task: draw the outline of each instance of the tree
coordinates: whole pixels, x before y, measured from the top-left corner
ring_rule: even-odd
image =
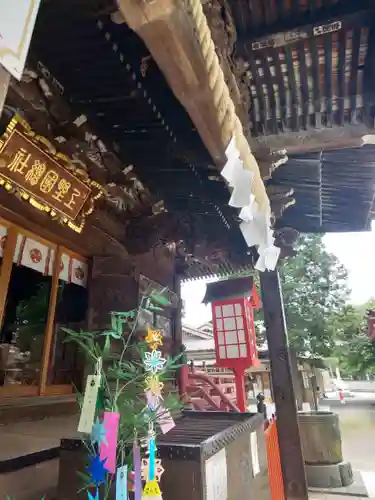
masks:
[[[342,372],[348,375],[362,375],[375,370],[375,342],[368,339],[366,310],[375,307],[375,300],[371,300],[360,306],[346,305],[340,312],[334,320],[336,328],[337,342],[334,352],[339,361]]]
[[[337,258],[326,250],[323,240],[323,235],[301,235],[296,246],[297,253],[295,257],[285,260],[280,270],[286,317],[288,331],[291,344],[298,354],[322,357],[330,356],[335,347],[336,333],[336,324],[333,320],[344,306],[349,296],[349,290],[347,284],[347,271],[339,262]]]

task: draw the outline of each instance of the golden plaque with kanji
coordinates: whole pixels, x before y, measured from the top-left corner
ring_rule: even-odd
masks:
[[[48,140],[35,134],[24,120],[17,116],[12,119],[0,141],[0,185],[8,191],[17,190],[23,199],[28,201],[35,207],[48,213],[78,232],[82,230],[85,217],[93,211],[93,202],[103,194],[103,190],[99,184],[91,180],[84,171],[76,171],[67,156],[55,152],[55,148],[50,144]]]

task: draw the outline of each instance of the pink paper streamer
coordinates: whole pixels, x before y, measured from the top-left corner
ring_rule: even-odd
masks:
[[[169,431],[175,427],[175,423],[168,409],[167,411],[164,406],[160,405],[157,412],[157,419],[163,434],[167,434]]]
[[[108,444],[102,441],[100,445],[100,459],[102,460],[106,459],[104,466],[109,472],[114,473],[116,472],[116,456],[117,448],[118,432],[118,428],[120,416],[118,412],[104,412],[103,424],[106,431],[105,437]]]

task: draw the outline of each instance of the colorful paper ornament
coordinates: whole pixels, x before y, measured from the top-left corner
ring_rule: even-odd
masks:
[[[145,352],[143,361],[146,370],[152,373],[146,380],[146,386],[145,390],[148,410],[144,413],[149,422],[149,429],[147,443],[149,457],[143,461],[143,465],[147,464],[147,469],[143,468],[142,477],[146,482],[142,496],[142,500],[161,500],[162,496],[157,481],[157,468],[156,451],[155,434],[153,426],[153,419],[159,408],[159,399],[161,399],[161,394],[162,384],[159,380],[157,373],[163,370],[166,363],[166,359],[162,358],[162,352],[156,349],[162,345],[162,336],[160,331],[149,329],[145,340],[152,351]],[[160,472],[161,465],[159,460],[159,467],[158,472]]]
[[[128,496],[128,469],[127,465],[123,465],[117,469],[116,476],[116,500],[127,500]]]
[[[158,376],[156,375],[152,375],[148,377],[145,379],[146,385],[145,392],[150,392],[154,395],[159,398],[163,398],[161,392],[164,386],[164,383],[160,381]]]
[[[161,464],[161,460],[159,459],[155,459],[155,477],[158,482],[160,482],[161,477],[165,470],[162,466]],[[147,481],[149,477],[149,460],[148,458],[144,458],[143,460],[142,458],[142,480]]]
[[[106,460],[107,459],[101,460],[99,456],[89,456],[90,465],[87,469],[90,475],[90,479],[92,483],[96,484],[97,486],[101,484],[106,482],[105,474],[109,471],[105,468]]]
[[[157,421],[163,434],[167,434],[169,431],[175,427],[175,423],[168,409],[167,411],[164,406],[160,405],[159,405],[157,409]]]
[[[149,471],[148,479],[151,481],[155,479],[155,469],[156,451],[156,447],[155,440],[156,439],[153,438],[149,439],[148,451],[149,453],[149,462],[148,473]]]
[[[163,369],[166,362],[166,359],[162,358],[162,354],[161,351],[155,350],[150,351],[152,352],[145,352],[144,355],[144,364],[146,371],[148,371],[154,374],[155,374]]]
[[[163,342],[162,341],[162,335],[160,331],[149,328],[148,330],[148,334],[145,338],[145,342],[149,344],[151,349],[154,350],[161,346]]]
[[[100,371],[96,370],[98,374],[94,375],[89,375],[87,379],[83,402],[81,412],[78,428],[78,431],[83,433],[90,434],[94,423],[95,413],[96,409],[98,392],[101,382],[101,378]]]
[[[159,403],[159,398],[153,394],[149,391],[147,393],[146,391],[146,396],[148,408],[152,411],[150,412],[154,412],[157,410]],[[148,413],[146,415],[147,420],[149,421],[153,419],[153,415]]]
[[[88,492],[88,500],[99,500],[99,490],[97,487],[95,497],[88,491],[87,494]]]
[[[116,469],[117,442],[118,438],[118,430],[120,415],[118,412],[108,412],[104,412],[103,424],[106,431],[106,444],[102,441],[100,445],[100,459],[106,461],[106,467],[110,473],[115,473]]]
[[[155,478],[154,480],[146,482],[144,489],[143,488],[142,500],[146,499],[149,500],[162,500],[162,496],[161,493],[160,488]]]
[[[93,426],[91,436],[91,440],[92,444],[96,444],[100,446],[102,442],[106,445],[108,445],[106,437],[107,431],[105,427],[103,422],[100,422],[98,418],[97,419]]]

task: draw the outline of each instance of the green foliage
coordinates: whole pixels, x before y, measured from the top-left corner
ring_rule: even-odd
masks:
[[[342,373],[346,375],[362,375],[370,372],[375,371],[375,342],[368,339],[366,310],[375,307],[375,301],[372,300],[360,306],[347,305],[339,312],[334,320],[336,331],[337,341],[334,353],[339,362]]]
[[[46,282],[41,284],[34,295],[27,300],[24,300],[19,303],[16,314],[18,326],[18,335],[20,339],[20,344],[23,344],[23,337],[29,339],[38,335],[44,335],[46,318],[48,312],[50,292],[50,284]]]
[[[285,260],[280,270],[288,331],[291,344],[299,354],[306,354],[325,357],[330,356],[335,346],[336,330],[336,325],[333,319],[344,306],[349,296],[349,290],[347,284],[347,272],[335,256],[327,251],[323,242],[323,235],[301,235],[296,245],[297,255],[292,258]]]

